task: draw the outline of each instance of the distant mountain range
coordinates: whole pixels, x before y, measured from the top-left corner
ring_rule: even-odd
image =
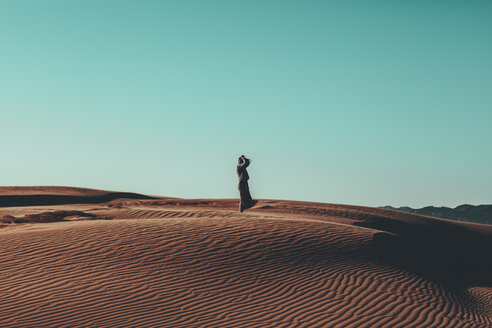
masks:
[[[390,206],[383,206],[382,208],[406,212],[452,220],[478,223],[485,224],[492,224],[492,205],[477,205],[477,206],[465,204],[464,205],[460,205],[454,208],[429,206],[418,209],[414,209],[409,207],[401,207],[397,208]]]

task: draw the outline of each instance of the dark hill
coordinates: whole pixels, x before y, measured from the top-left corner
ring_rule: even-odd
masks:
[[[406,212],[452,220],[470,222],[484,224],[492,224],[492,205],[476,205],[463,204],[465,205],[460,205],[454,208],[429,206],[418,209],[414,209],[409,207],[401,207],[397,208],[390,206],[385,206],[381,208]]]

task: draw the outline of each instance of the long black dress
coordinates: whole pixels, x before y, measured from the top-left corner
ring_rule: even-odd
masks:
[[[236,169],[239,180],[238,188],[240,193],[241,202],[240,203],[240,213],[244,210],[253,206],[256,202],[252,198],[249,189],[248,181],[249,177],[248,173],[246,169],[250,165],[250,160],[246,158],[243,158],[243,161],[237,165],[237,169]]]

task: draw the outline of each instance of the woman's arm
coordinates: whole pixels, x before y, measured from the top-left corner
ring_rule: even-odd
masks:
[[[238,166],[241,168],[245,168],[248,167],[250,163],[250,159],[247,158],[243,155],[241,155],[240,157],[242,160],[242,164],[241,162]]]
[[[248,167],[251,161],[243,155],[242,155],[244,163],[244,168]]]

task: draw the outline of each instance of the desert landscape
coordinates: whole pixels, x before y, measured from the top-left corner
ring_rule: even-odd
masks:
[[[492,327],[492,226],[451,221],[378,208],[279,200],[262,200],[252,209],[239,214],[237,199],[185,199],[65,187],[0,187],[0,210],[1,306],[0,327],[284,327]]]

